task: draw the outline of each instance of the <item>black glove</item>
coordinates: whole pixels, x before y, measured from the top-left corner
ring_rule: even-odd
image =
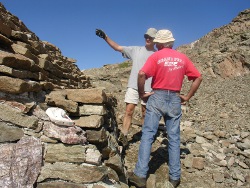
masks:
[[[100,29],[96,29],[96,35],[100,37],[101,38],[106,39],[107,36],[106,36],[105,32]]]

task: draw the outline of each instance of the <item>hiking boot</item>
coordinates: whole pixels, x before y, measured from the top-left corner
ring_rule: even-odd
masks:
[[[127,136],[125,136],[121,131],[118,139],[118,141],[121,145],[122,143],[122,146],[126,148],[128,145],[128,141]]]
[[[180,179],[176,180],[169,179],[169,182],[172,184],[173,188],[177,188],[180,183]]]
[[[128,181],[133,185],[134,185],[139,188],[146,188],[146,178],[143,178],[138,176],[133,173],[129,176]]]

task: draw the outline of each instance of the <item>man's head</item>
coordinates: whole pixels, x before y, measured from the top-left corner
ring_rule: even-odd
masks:
[[[154,42],[153,41],[156,35],[157,31],[155,28],[149,28],[144,35],[144,37],[146,41],[146,46],[151,47],[153,47],[154,46]]]
[[[161,49],[165,47],[170,48],[172,48],[175,40],[173,36],[172,32],[166,29],[161,29],[163,30],[159,30],[156,34],[155,38],[154,38],[153,42],[155,42],[158,49],[159,51],[159,47]]]
[[[144,35],[144,38],[148,37],[155,38],[155,36],[157,32],[158,31],[154,28],[149,28]]]

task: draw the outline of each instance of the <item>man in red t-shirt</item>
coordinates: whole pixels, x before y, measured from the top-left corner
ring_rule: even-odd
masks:
[[[146,114],[142,132],[141,142],[139,150],[138,159],[134,172],[129,178],[130,182],[138,187],[145,187],[147,173],[149,168],[148,166],[152,144],[158,129],[160,119],[163,117],[165,122],[168,138],[169,182],[173,187],[177,187],[180,183],[181,174],[180,153],[180,122],[182,113],[181,110],[181,103],[184,103],[190,99],[195,93],[199,87],[202,80],[201,74],[199,72],[187,56],[177,51],[172,49],[175,40],[172,34],[169,30],[159,30],[156,35],[154,41],[158,50],[148,58],[138,75],[138,91],[141,99],[147,101]],[[189,92],[185,95],[180,95],[183,81],[185,74],[192,82]],[[152,77],[152,84],[151,84],[153,91],[150,93],[145,93],[144,89],[145,79]]]

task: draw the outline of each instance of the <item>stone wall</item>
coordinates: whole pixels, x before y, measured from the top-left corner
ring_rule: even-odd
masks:
[[[42,90],[47,91],[57,88],[86,88],[91,87],[89,80],[79,69],[75,64],[76,60],[63,56],[59,48],[52,44],[46,41],[42,41],[32,32],[25,26],[23,22],[6,10],[2,4],[0,4],[0,77],[0,90],[9,92],[10,93],[20,93],[33,91],[37,92]]]
[[[34,187],[44,188],[55,187],[82,187],[108,186],[113,187],[127,187],[125,173],[120,148],[117,143],[117,127],[115,109],[117,104],[115,98],[106,94],[102,88],[92,88],[88,77],[83,74],[75,64],[75,60],[62,55],[60,49],[48,42],[42,41],[32,32],[15,16],[6,10],[0,2],[0,122],[0,187],[14,188],[19,187],[29,188]],[[46,112],[49,107],[63,108],[75,124],[71,126],[65,126],[59,125],[50,119]]]
[[[94,89],[75,89],[56,90],[45,96],[37,95],[36,93],[30,92],[19,94],[0,93],[0,111],[0,150],[1,154],[0,159],[0,185],[3,187],[68,187],[85,187],[98,184],[103,185],[112,182],[113,185],[121,186],[121,180],[126,181],[125,173],[120,148],[117,143],[117,126],[114,109],[115,103],[112,97],[106,95],[102,89],[96,88]],[[63,126],[57,124],[48,117],[45,110],[52,106],[59,107],[66,110],[68,115],[74,120],[75,125],[71,126]]]

